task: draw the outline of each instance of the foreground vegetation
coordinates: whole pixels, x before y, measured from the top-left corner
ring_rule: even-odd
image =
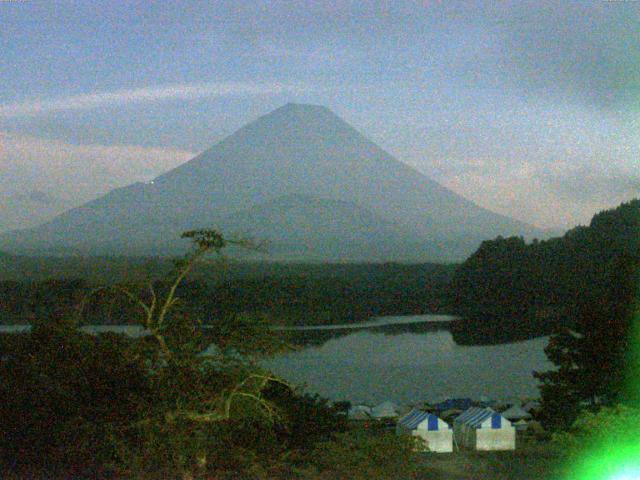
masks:
[[[230,243],[214,231],[187,232],[195,249],[159,279],[149,283],[58,280],[30,283],[7,281],[1,284],[0,307],[9,324],[21,318],[34,326],[29,334],[0,336],[0,474],[5,478],[156,478],[345,479],[394,478],[501,479],[556,478],[558,464],[572,465],[588,454],[611,451],[607,445],[629,444],[632,455],[640,455],[637,447],[640,359],[637,342],[640,325],[640,200],[595,216],[590,227],[581,227],[559,239],[527,245],[520,239],[499,239],[486,243],[456,271],[447,296],[447,283],[453,267],[388,265],[374,266],[341,266],[335,273],[317,266],[311,276],[300,266],[270,266],[281,273],[267,277],[244,265],[231,277],[196,270],[196,280],[185,281],[210,252],[218,253]],[[378,425],[365,429],[348,425],[343,414],[347,404],[330,405],[324,400],[304,394],[259,367],[261,357],[288,348],[271,328],[275,318],[286,323],[313,323],[365,319],[374,314],[445,312],[452,305],[470,317],[454,327],[454,336],[475,342],[479,315],[490,315],[480,332],[495,341],[495,332],[509,328],[500,315],[517,315],[537,319],[510,334],[525,336],[552,333],[545,353],[557,368],[534,374],[541,382],[541,420],[554,439],[546,444],[532,444],[513,452],[487,453],[457,452],[451,455],[414,454],[412,440],[398,437]],[[139,323],[151,335],[136,339],[114,334],[89,335],[78,329],[84,323]]]
[[[194,243],[194,251],[177,264],[166,282],[150,283],[145,298],[125,285],[107,285],[88,292],[78,305],[44,309],[29,334],[3,335],[0,354],[0,471],[4,478],[180,478],[184,479],[207,478],[398,478],[412,474],[413,442],[387,433],[348,429],[340,409],[320,399],[299,394],[292,386],[260,368],[257,361],[261,356],[286,348],[266,323],[231,314],[222,317],[208,338],[203,335],[197,316],[177,297],[178,287],[189,271],[211,251],[218,252],[231,243],[212,230],[185,233]],[[109,294],[124,298],[138,307],[138,321],[150,334],[137,339],[111,334],[92,336],[78,330],[93,299]]]
[[[419,473],[416,478],[422,480],[550,480],[556,480],[559,469],[558,463],[559,459],[558,448],[554,445],[543,443],[543,444],[520,447],[514,451],[490,452],[463,451],[441,454],[429,453],[422,454],[418,462],[418,469]]]

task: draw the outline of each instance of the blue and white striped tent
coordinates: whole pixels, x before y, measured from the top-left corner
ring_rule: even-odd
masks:
[[[468,448],[479,450],[511,450],[515,449],[515,429],[509,420],[504,417],[490,408],[471,407],[454,420],[454,436],[457,443]]]
[[[454,420],[454,423],[464,423],[474,428],[501,428],[502,422],[505,419],[498,413],[488,407],[484,408],[478,407],[471,407],[460,415]]]
[[[424,441],[428,450],[436,452],[451,452],[453,443],[453,434],[451,426],[434,414],[424,411],[414,409],[398,421],[396,428],[397,434],[408,434],[422,438]]]
[[[408,429],[413,430],[418,428],[433,431],[437,431],[443,429],[452,429],[449,425],[434,414],[420,410],[413,410],[400,419],[399,423]]]

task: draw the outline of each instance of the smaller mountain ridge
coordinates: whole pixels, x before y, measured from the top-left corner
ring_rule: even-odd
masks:
[[[46,192],[39,190],[32,190],[21,192],[0,192],[2,203],[0,210],[0,233],[22,227],[33,227],[62,213],[69,208],[70,204]]]
[[[250,237],[266,240],[270,246],[269,253],[288,258],[334,261],[394,260],[399,261],[415,258],[416,243],[410,241],[412,232],[401,225],[397,225],[382,218],[354,203],[299,194],[277,197],[273,200],[233,214],[219,222],[216,226],[223,231],[230,232],[238,237]]]

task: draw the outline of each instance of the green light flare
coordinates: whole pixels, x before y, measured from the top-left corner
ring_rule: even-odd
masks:
[[[640,480],[640,414],[635,418],[625,417],[622,424],[613,421],[613,425],[602,423],[602,431],[593,433],[591,441],[584,446],[582,456],[575,458],[564,468],[567,473],[562,480]],[[640,269],[634,271],[636,291],[631,311],[628,348],[626,355],[626,379],[625,399],[627,404],[640,412]]]
[[[627,470],[624,471],[619,474],[612,477],[612,480],[636,480],[640,478],[640,468],[634,468],[632,469],[627,471]]]
[[[640,441],[634,438],[629,444],[625,445],[616,444],[594,449],[591,454],[586,454],[583,459],[579,464],[574,464],[569,474],[564,477],[567,480],[640,480]]]

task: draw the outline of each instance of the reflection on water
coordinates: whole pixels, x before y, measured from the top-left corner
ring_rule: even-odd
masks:
[[[356,327],[348,328],[339,327],[334,329],[325,327],[323,328],[300,328],[283,330],[282,332],[288,342],[294,345],[310,346],[311,345],[320,346],[332,339],[353,335],[355,332],[362,331],[377,333],[384,335],[397,335],[405,333],[418,333],[416,334],[445,330],[449,330],[449,321],[430,321],[423,318],[424,316],[411,317],[413,321],[380,323],[360,324]]]
[[[521,396],[538,396],[537,383],[531,372],[535,370],[549,370],[552,366],[543,351],[549,337],[542,337],[514,343],[475,346],[457,345],[448,329],[448,324],[425,323],[397,324],[354,331],[336,330],[297,331],[294,335],[304,335],[293,340],[298,344],[307,340],[305,348],[265,361],[264,366],[291,382],[306,386],[307,390],[335,400],[347,399],[353,402],[374,404],[388,399],[400,404],[409,404],[422,401],[435,401],[447,397],[489,397],[500,401]]]
[[[283,331],[336,330],[347,330],[362,329],[374,327],[422,323],[428,322],[446,324],[458,319],[459,317],[448,315],[433,315],[411,315],[374,317],[368,321],[356,323],[349,323],[322,325],[296,326],[286,327],[276,327],[275,330]]]
[[[292,342],[300,346],[299,350],[264,361],[264,366],[293,383],[306,386],[307,390],[335,400],[347,399],[353,402],[374,404],[388,399],[402,405],[426,401],[435,401],[448,397],[488,397],[499,401],[521,396],[538,396],[536,380],[531,376],[534,370],[543,371],[552,368],[543,351],[549,337],[542,337],[511,343],[478,345],[476,340],[469,341],[457,321],[447,323],[452,317],[426,315],[418,317],[393,317],[377,319],[355,328],[308,328],[285,332]],[[145,335],[145,331],[139,326],[94,326],[82,327],[90,333],[115,331],[133,336]],[[2,325],[0,332],[21,332],[29,329],[29,325]]]
[[[113,333],[120,333],[135,338],[147,335],[149,332],[139,325],[87,325],[80,327],[80,330],[90,334]],[[31,331],[31,325],[27,324],[21,324],[19,325],[0,325],[0,333],[25,333]]]

